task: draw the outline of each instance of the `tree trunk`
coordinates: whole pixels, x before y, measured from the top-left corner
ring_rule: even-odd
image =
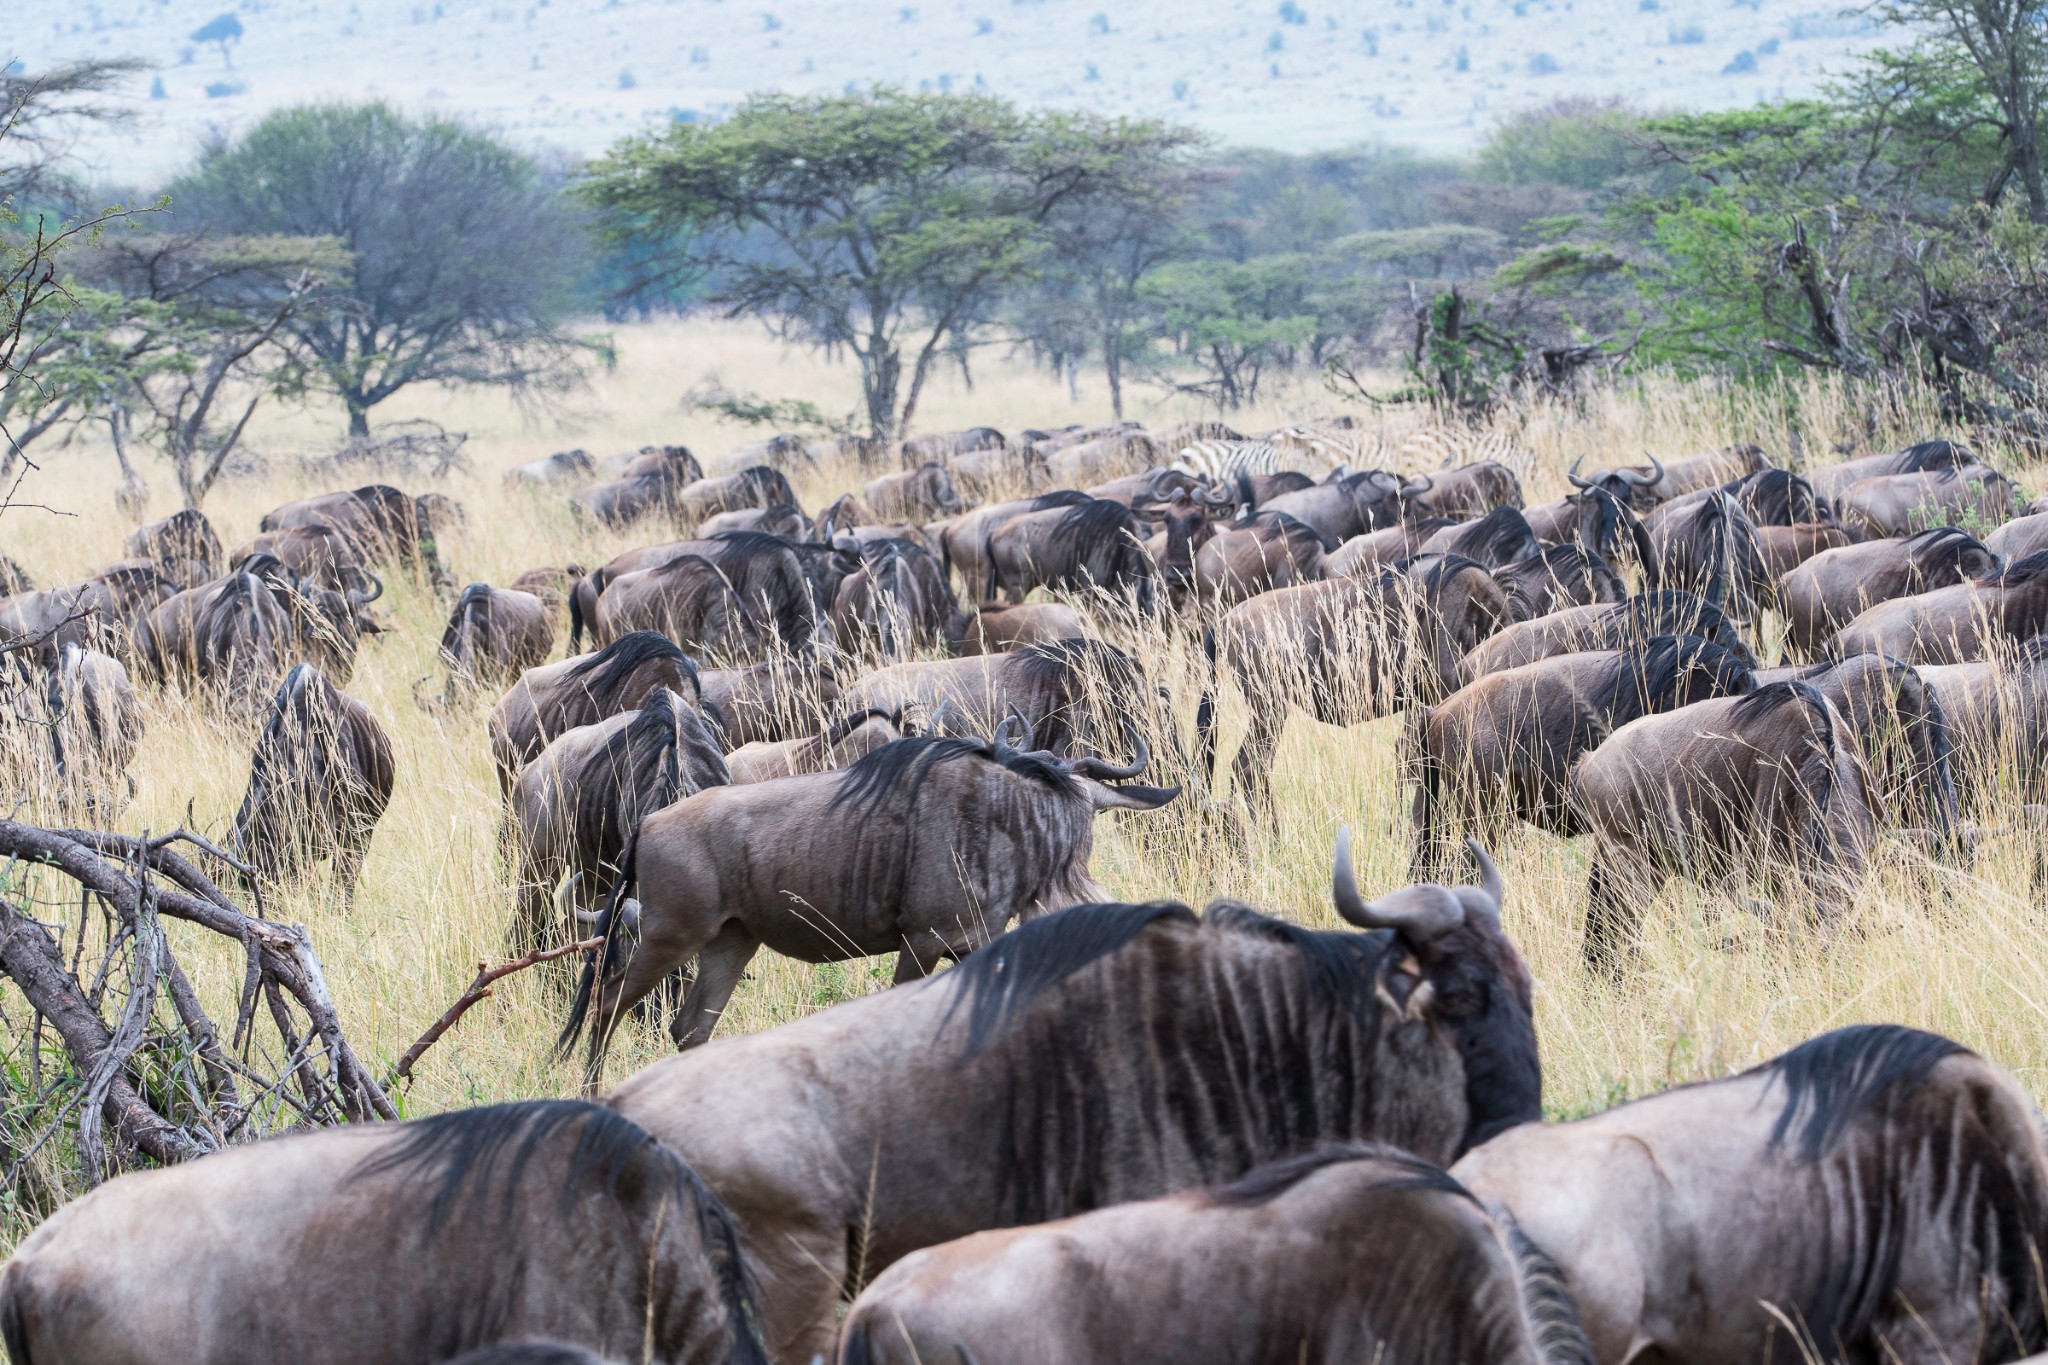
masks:
[[[863,396],[870,424],[871,439],[888,442],[897,431],[895,404],[901,370],[900,354],[895,346],[880,336],[872,336],[866,350],[857,350],[862,374]]]
[[[351,399],[348,403],[349,428],[348,433],[351,441],[367,441],[370,434],[368,418],[368,408]]]
[[[1124,416],[1121,389],[1121,362],[1118,329],[1112,327],[1106,330],[1104,338],[1104,354],[1105,376],[1111,400],[1114,421],[1122,422]]]

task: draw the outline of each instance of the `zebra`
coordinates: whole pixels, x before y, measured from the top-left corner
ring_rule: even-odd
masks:
[[[1241,475],[1259,475],[1279,472],[1282,467],[1282,452],[1270,442],[1247,440],[1205,440],[1192,443],[1181,450],[1170,468],[1216,482],[1231,483]]]

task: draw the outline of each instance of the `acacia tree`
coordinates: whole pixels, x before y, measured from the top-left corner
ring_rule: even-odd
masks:
[[[991,312],[1002,292],[1038,272],[1052,214],[1124,184],[1139,148],[1159,144],[1159,125],[1066,113],[1027,113],[988,95],[916,94],[884,89],[843,96],[757,94],[720,124],[682,125],[624,141],[589,169],[582,191],[619,244],[674,242],[682,245],[648,256],[669,279],[703,278],[710,300],[732,315],[759,317],[784,336],[850,352],[860,367],[866,415],[874,437],[887,439],[909,429],[933,365],[956,335]]]
[[[533,161],[497,139],[443,118],[412,119],[385,103],[308,105],[274,112],[234,142],[213,145],[170,190],[179,225],[232,235],[333,239],[348,257],[322,308],[295,313],[281,325],[311,362],[313,377],[334,391],[347,409],[351,437],[368,436],[370,410],[410,384],[429,382],[506,386],[532,396],[559,392],[580,380],[584,348],[564,330],[583,253],[576,219]]]

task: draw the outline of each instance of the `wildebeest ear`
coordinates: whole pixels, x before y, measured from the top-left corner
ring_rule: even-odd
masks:
[[[1089,780],[1086,784],[1092,806],[1097,811],[1110,809],[1153,810],[1162,807],[1180,795],[1181,786],[1163,788],[1138,785],[1111,786]]]

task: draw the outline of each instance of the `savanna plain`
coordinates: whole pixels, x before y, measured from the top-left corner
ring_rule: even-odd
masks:
[[[1547,1112],[1570,1117],[1677,1083],[1725,1075],[1845,1023],[1891,1021],[1947,1034],[2016,1073],[2038,1099],[2048,1097],[2048,913],[2029,836],[1992,833],[1965,866],[1942,865],[1906,839],[1885,840],[1856,902],[1828,925],[1673,881],[1646,912],[1641,961],[1619,982],[1587,972],[1580,951],[1588,846],[1523,827],[1494,849],[1508,887],[1503,922],[1534,973]],[[380,1076],[486,963],[505,959],[513,892],[484,725],[493,694],[440,696],[445,674],[436,652],[453,595],[394,572],[381,603],[388,629],[364,646],[349,688],[391,733],[399,778],[352,904],[322,874],[268,900],[271,914],[306,924],[353,1045]],[[711,373],[735,389],[803,396],[828,413],[855,407],[856,373],[742,324],[684,319],[613,328],[616,360],[556,410],[527,412],[498,394],[410,390],[378,413],[383,420],[425,416],[468,435],[469,467],[430,484],[399,478],[413,494],[437,487],[464,504],[468,519],[438,546],[455,582],[505,583],[534,566],[601,563],[621,550],[670,537],[665,526],[606,531],[573,514],[565,492],[507,489],[509,466],[570,446],[604,457],[652,443],[688,445],[705,463],[760,434],[684,405],[681,395]],[[1360,883],[1369,893],[1406,883],[1411,842],[1398,760],[1399,717],[1345,730],[1294,715],[1275,759],[1273,811],[1250,821],[1233,814],[1228,784],[1186,792],[1160,816],[1117,814],[1098,822],[1093,873],[1119,899],[1236,897],[1303,924],[1334,928],[1329,863],[1339,826],[1352,827]],[[1949,430],[1909,392],[1874,406],[1821,379],[1774,387],[1728,388],[1646,379],[1504,414],[1495,430],[1456,433],[1511,450],[1531,504],[1562,495],[1573,459],[1595,468],[1755,441],[1780,463],[1891,449]],[[578,1064],[551,1059],[574,979],[568,963],[509,977],[427,1054],[401,1096],[405,1114],[576,1091]],[[144,688],[148,724],[121,830],[226,832],[247,782],[252,729],[192,701]],[[47,584],[75,580],[118,558],[129,524],[115,511],[112,451],[83,439],[42,451],[0,522],[0,548]],[[309,474],[304,458],[331,451],[345,425],[336,410],[273,408],[249,442],[263,456],[219,485],[204,508],[229,547],[245,541],[271,506],[371,478]],[[985,351],[969,385],[956,369],[939,374],[917,418],[922,431],[988,424],[1010,431],[1108,419],[1107,396]],[[762,1029],[890,985],[890,958],[816,967],[761,953],[719,1027],[719,1036]],[[1208,677],[1195,630],[1110,625],[1188,727]],[[236,947],[168,922],[167,931],[215,1015],[232,1017],[243,964]],[[1425,413],[1392,408],[1356,413],[1405,474],[1436,466],[1444,448]],[[1314,382],[1295,381],[1228,419],[1248,433],[1341,408]],[[613,1043],[606,1074],[619,1077],[669,1051],[657,1021],[633,1020]],[[815,511],[868,476],[851,465],[792,474],[805,510]],[[1138,393],[1130,414],[1151,426],[1210,414],[1185,397]],[[21,818],[51,823],[29,774],[6,774],[6,804]],[[1992,447],[1984,453],[2036,496],[2048,490],[2048,468]],[[145,466],[155,517],[176,509],[170,471]],[[9,1029],[7,1103],[24,1083],[23,1030]],[[14,1208],[0,1218],[0,1253],[33,1226],[34,1211]],[[1222,689],[1225,756],[1243,722],[1228,685]],[[59,1194],[77,1179],[53,1154],[45,1172]],[[2044,756],[2013,754],[2009,779]],[[1997,825],[1998,796],[1978,819]],[[24,1008],[3,986],[0,1007]]]

